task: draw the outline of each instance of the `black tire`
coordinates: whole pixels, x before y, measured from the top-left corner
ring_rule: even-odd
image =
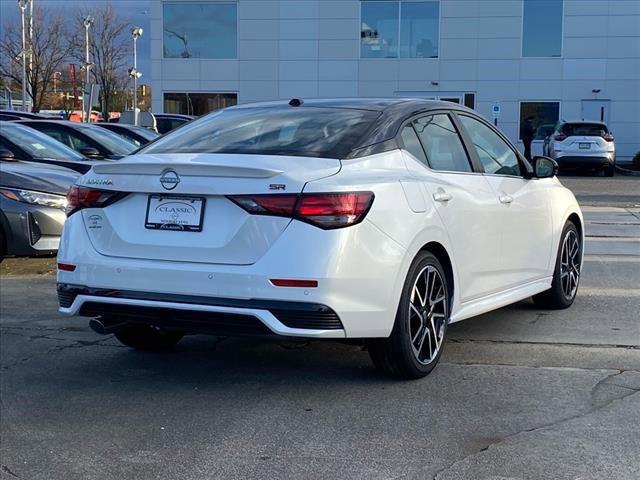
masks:
[[[548,309],[564,309],[570,307],[573,303],[575,299],[579,285],[582,254],[582,240],[576,226],[569,220],[565,225],[561,236],[556,259],[555,266],[551,288],[543,292],[532,297],[534,302],[538,307]],[[570,256],[569,263],[566,268],[563,259],[563,255],[566,242],[570,242],[573,237],[577,242],[577,251],[573,254],[569,252]],[[574,288],[567,284],[567,275],[572,276],[576,276]]]
[[[445,271],[437,258],[429,252],[422,252],[414,260],[407,275],[400,300],[392,333],[388,338],[368,341],[368,351],[375,366],[388,375],[399,378],[410,379],[422,378],[432,371],[441,356],[445,341],[450,309],[450,298]],[[425,292],[429,292],[427,282],[433,282],[433,289],[435,296],[428,294],[433,302],[425,300],[422,310],[422,316],[418,316],[418,309],[412,308],[410,304],[421,306],[420,295],[412,295],[414,287],[421,289],[422,284],[426,286]],[[416,350],[412,341],[412,337],[416,338],[421,347]],[[429,343],[420,343],[419,336],[423,342],[427,342],[427,333]],[[417,304],[412,302],[417,299]],[[436,339],[440,336],[439,343]],[[434,338],[432,343],[432,332]]]
[[[607,166],[609,167],[604,167],[603,172],[605,177],[613,177],[615,173],[615,167],[613,166]]]
[[[0,264],[4,260],[6,252],[6,245],[5,236],[1,226],[0,227]]]
[[[167,332],[158,330],[146,325],[128,325],[114,334],[119,341],[126,346],[143,351],[164,351],[173,348],[182,338],[184,334],[177,332]]]

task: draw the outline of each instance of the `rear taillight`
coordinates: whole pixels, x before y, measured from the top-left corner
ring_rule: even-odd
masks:
[[[602,137],[605,141],[609,142],[612,142],[614,139],[613,135],[609,133],[604,133],[603,135],[602,133]]]
[[[373,193],[369,192],[352,192],[348,193],[314,194],[303,194],[301,197],[296,209],[296,217],[325,229],[339,228],[356,224],[362,220],[368,211],[374,198]]]
[[[567,137],[568,136],[562,133],[558,133],[560,134],[556,134],[553,138],[558,141],[564,141]]]
[[[229,196],[228,198],[249,213],[256,215],[264,215],[292,217],[299,196],[296,194],[275,194],[273,195],[251,195]]]
[[[249,195],[229,196],[228,198],[250,214],[261,215],[281,216],[293,218],[313,225],[323,229],[330,229],[341,228],[357,224],[362,221],[371,207],[374,197],[373,192],[340,192],[338,193],[315,193],[301,194]]]
[[[73,185],[72,185],[68,191],[67,196],[68,203],[66,212],[68,216],[84,208],[102,208],[114,202],[125,195],[121,192],[116,192],[99,190]]]

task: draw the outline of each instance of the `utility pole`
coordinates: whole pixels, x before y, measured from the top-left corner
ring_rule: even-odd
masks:
[[[134,121],[134,125],[138,126],[137,89],[137,80],[143,75],[137,71],[137,39],[141,37],[143,33],[143,29],[140,27],[135,27],[131,30],[134,43],[133,54],[133,68],[129,69],[129,74],[133,79],[134,83],[133,102]]]
[[[22,50],[21,54],[22,58],[22,109],[25,113],[27,111],[26,102],[27,93],[26,92],[27,88],[26,81],[26,56],[27,52],[26,43],[26,35],[25,14],[25,10],[27,6],[27,0],[18,0],[18,5],[21,11],[21,18]]]
[[[91,94],[89,91],[89,99],[86,98],[87,94],[87,89],[90,89],[90,67],[91,69],[90,57],[89,30],[94,21],[94,17],[89,15],[83,19],[83,24],[85,28],[85,85],[83,89],[83,108],[85,105],[85,99],[87,104],[86,107],[86,115],[85,122],[89,122],[90,120],[91,107],[90,102]],[[84,111],[83,114],[84,117]]]
[[[34,31],[34,19],[33,15],[34,11],[34,0],[29,0],[29,55],[29,71],[31,75],[33,75],[34,57],[33,45],[34,45],[33,39]],[[34,102],[33,95],[33,91],[31,91],[31,86],[29,86],[30,90],[29,95],[32,100],[32,105]]]
[[[62,72],[57,71],[53,73],[54,91],[54,93],[57,93],[57,86],[58,80],[61,80],[62,74]]]

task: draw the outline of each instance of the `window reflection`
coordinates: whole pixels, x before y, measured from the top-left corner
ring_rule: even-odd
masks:
[[[216,59],[237,58],[237,3],[184,3],[168,4],[163,5],[163,58],[207,58]]]
[[[398,54],[398,30],[399,2],[362,2],[361,50],[361,57],[366,58],[397,58]]]
[[[563,12],[563,0],[524,0],[522,46],[522,57],[560,57],[562,46]]]
[[[438,58],[439,17],[439,2],[401,2],[401,39],[400,56],[404,58]]]
[[[362,1],[361,6],[361,58],[438,58],[439,30],[439,1],[427,1],[423,2],[409,1]]]
[[[178,93],[164,93],[164,112],[197,116],[203,115],[212,111],[232,106],[237,104],[237,95],[234,93],[187,93],[182,92]]]

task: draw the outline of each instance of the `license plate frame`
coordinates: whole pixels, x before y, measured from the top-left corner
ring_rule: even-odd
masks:
[[[587,142],[579,142],[578,147],[583,150],[590,149],[591,149],[591,143]]]
[[[205,197],[197,196],[184,196],[172,195],[152,194],[148,196],[145,220],[145,228],[151,230],[179,231],[184,232],[202,232],[206,201]],[[158,209],[163,206],[167,207],[170,203],[174,211],[162,211]]]

